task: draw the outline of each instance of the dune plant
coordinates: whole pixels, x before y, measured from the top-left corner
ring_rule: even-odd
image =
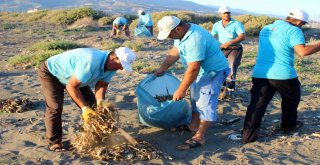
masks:
[[[81,45],[68,41],[61,40],[58,40],[54,41],[42,41],[31,46],[26,48],[22,53],[12,57],[8,60],[9,64],[13,66],[20,67],[29,68],[27,67],[37,66],[48,58],[52,56],[71,49],[82,47],[84,47],[85,46]]]
[[[137,51],[136,52],[141,50],[142,48],[143,43],[142,42],[132,41],[125,41],[123,44],[123,46],[125,46],[133,50],[133,51]]]

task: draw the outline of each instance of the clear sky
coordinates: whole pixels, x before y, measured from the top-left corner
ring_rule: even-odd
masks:
[[[188,0],[199,4],[206,5],[221,6],[225,5],[231,8],[241,9],[254,12],[255,13],[268,15],[269,14],[277,15],[285,17],[291,10],[296,9],[301,9],[305,11],[309,14],[309,19],[312,20],[320,21],[320,0]]]

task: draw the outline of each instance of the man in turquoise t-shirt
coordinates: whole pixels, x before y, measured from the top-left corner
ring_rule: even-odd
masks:
[[[116,72],[117,70],[124,69],[128,71],[132,71],[131,64],[136,58],[135,54],[130,49],[122,46],[114,51],[103,51],[91,48],[80,48],[68,51],[51,57],[41,64],[38,70],[38,73],[41,86],[45,98],[46,106],[45,118],[46,134],[46,139],[49,144],[48,149],[58,152],[62,152],[66,150],[62,145],[62,121],[61,117],[63,109],[64,90],[66,89],[67,92],[72,99],[82,111],[82,116],[86,124],[90,115],[95,115],[96,113],[90,108],[95,105],[102,106],[106,103],[105,96],[108,85],[112,77]],[[95,85],[95,92],[94,94],[88,85]]]
[[[186,92],[189,87],[191,88],[192,123],[183,128],[195,132],[194,136],[176,148],[180,150],[186,150],[206,144],[205,143],[205,132],[212,122],[217,120],[217,114],[216,110],[218,102],[218,96],[222,84],[230,71],[227,60],[224,56],[219,47],[219,43],[212,37],[212,35],[203,28],[197,25],[189,23],[184,23],[178,18],[174,16],[164,16],[158,23],[159,30],[158,39],[161,40],[168,38],[174,39],[174,46],[169,52],[168,56],[159,69],[155,71],[155,75],[159,76],[168,70],[168,68],[172,65],[179,59],[180,59],[183,65],[186,70],[181,83],[173,95],[173,101],[177,101],[182,99],[186,96]]]
[[[121,31],[125,31],[125,35],[130,39],[130,37],[129,24],[126,18],[122,17],[117,17],[113,22],[113,26],[111,35],[112,39],[114,36],[119,37],[121,35]]]
[[[152,18],[150,14],[145,12],[143,9],[140,9],[138,12],[139,17],[138,19],[137,26],[144,26],[148,29],[152,36],[153,34],[153,23]]]
[[[320,50],[320,43],[305,46],[305,39],[301,29],[301,27],[307,23],[308,19],[308,14],[301,10],[293,10],[287,17],[285,21],[281,20],[277,20],[272,24],[266,26],[260,31],[259,38],[258,53],[256,63],[253,70],[252,77],[252,81],[253,85],[251,91],[251,101],[247,109],[243,131],[243,142],[246,143],[257,140],[262,119],[266,111],[266,109],[275,92],[279,92],[282,98],[281,107],[282,111],[281,128],[284,131],[291,131],[296,129],[301,123],[297,122],[297,108],[300,101],[301,94],[300,89],[300,83],[294,67],[294,54],[295,52],[302,57],[310,55]]]
[[[213,36],[218,37],[220,43],[220,47],[226,58],[227,57],[229,62],[229,66],[231,70],[231,71],[229,75],[224,83],[224,87],[222,90],[221,94],[220,99],[224,99],[227,96],[232,96],[232,93],[235,89],[236,73],[241,61],[243,50],[241,43],[241,41],[245,40],[245,32],[243,24],[231,18],[231,12],[229,8],[225,6],[221,6],[223,7],[220,7],[218,12],[221,17],[221,20],[217,22],[213,25],[212,32],[211,32]]]

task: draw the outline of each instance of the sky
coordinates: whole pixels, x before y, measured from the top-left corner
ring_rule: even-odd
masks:
[[[229,6],[231,10],[233,8],[237,9],[241,9],[254,12],[255,13],[269,15],[267,14],[277,15],[285,17],[291,10],[296,9],[301,9],[305,11],[309,14],[309,19],[312,20],[320,21],[320,0],[188,0],[203,5],[224,6],[224,5]]]

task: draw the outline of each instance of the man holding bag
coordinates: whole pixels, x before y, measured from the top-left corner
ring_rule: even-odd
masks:
[[[159,30],[158,39],[163,40],[169,38],[174,39],[174,47],[170,50],[166,59],[158,70],[156,70],[154,74],[159,76],[168,70],[168,68],[172,65],[179,59],[180,59],[186,70],[183,79],[178,88],[173,95],[173,100],[175,101],[183,99],[186,95],[187,88],[191,87],[192,122],[187,128],[196,133],[189,139],[177,147],[178,150],[186,150],[204,145],[206,141],[204,137],[207,129],[211,124],[212,122],[217,120],[217,114],[216,110],[218,102],[218,95],[222,85],[230,71],[227,60],[221,51],[218,42],[214,39],[212,35],[203,28],[197,25],[189,23],[184,23],[178,18],[174,16],[164,16],[158,23]]]

